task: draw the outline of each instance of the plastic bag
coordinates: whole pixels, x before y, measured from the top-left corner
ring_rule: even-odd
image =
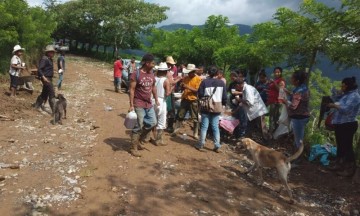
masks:
[[[276,139],[280,136],[284,134],[289,133],[291,130],[290,119],[289,121],[286,105],[282,105],[281,109],[281,113],[278,122],[279,126],[278,127],[275,131],[273,135],[273,138]]]
[[[132,112],[129,112],[126,116],[124,123],[124,126],[128,129],[132,129],[136,126],[137,122],[137,115],[135,111],[130,111]]]

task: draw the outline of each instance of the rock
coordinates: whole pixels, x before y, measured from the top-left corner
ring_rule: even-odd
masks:
[[[5,179],[5,177],[4,176],[0,176],[0,181],[4,181]]]
[[[82,191],[81,188],[77,187],[74,187],[73,189],[75,193],[80,194],[81,194]]]
[[[353,209],[353,215],[359,215],[359,213],[360,215],[359,210],[355,209],[354,211]]]

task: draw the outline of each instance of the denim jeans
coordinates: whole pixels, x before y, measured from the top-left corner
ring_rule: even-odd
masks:
[[[154,107],[148,108],[149,109],[139,107],[135,107],[135,111],[137,115],[137,124],[133,130],[132,131],[133,133],[140,134],[144,128],[144,130],[150,130],[154,127],[155,127],[157,123],[157,119]]]
[[[308,123],[309,119],[310,118],[298,119],[293,119],[292,117],[291,122],[292,125],[294,136],[295,145],[298,149],[300,146],[300,141],[303,141],[304,139],[305,128],[307,123]]]
[[[59,89],[60,89],[62,84],[63,78],[63,73],[59,73],[59,79],[57,83],[58,90]]]
[[[120,90],[121,88],[121,77],[114,77],[114,82],[115,90]]]
[[[200,142],[198,145],[199,148],[202,148],[204,146],[208,128],[210,123],[213,133],[213,135],[215,148],[219,148],[221,147],[220,142],[219,120],[219,118],[220,114],[210,113],[201,113],[201,127]]]

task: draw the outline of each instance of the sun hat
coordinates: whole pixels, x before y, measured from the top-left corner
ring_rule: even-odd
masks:
[[[174,65],[176,64],[176,63],[173,58],[172,56],[167,56],[166,60],[166,64],[167,63]]]
[[[159,65],[155,66],[155,69],[161,71],[166,71],[171,69],[167,66],[166,62],[161,62]]]
[[[26,49],[20,47],[22,46],[19,45],[15,45],[13,49],[12,54],[15,54],[15,52],[19,51],[23,51]]]
[[[44,51],[45,53],[48,52],[56,52],[53,46],[51,45],[47,45]]]
[[[186,74],[192,72],[192,71],[196,71],[200,69],[196,68],[194,64],[188,64],[186,68],[184,68],[182,72]]]

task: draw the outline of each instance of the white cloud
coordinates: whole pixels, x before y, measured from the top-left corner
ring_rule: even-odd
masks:
[[[164,25],[174,23],[199,25],[204,23],[209,15],[220,15],[227,16],[232,24],[244,24],[251,25],[270,20],[272,19],[272,15],[276,12],[276,9],[282,6],[294,9],[297,9],[301,0],[150,0],[150,2],[158,4],[162,6],[167,6],[171,9],[167,11],[168,19],[162,23]]]

